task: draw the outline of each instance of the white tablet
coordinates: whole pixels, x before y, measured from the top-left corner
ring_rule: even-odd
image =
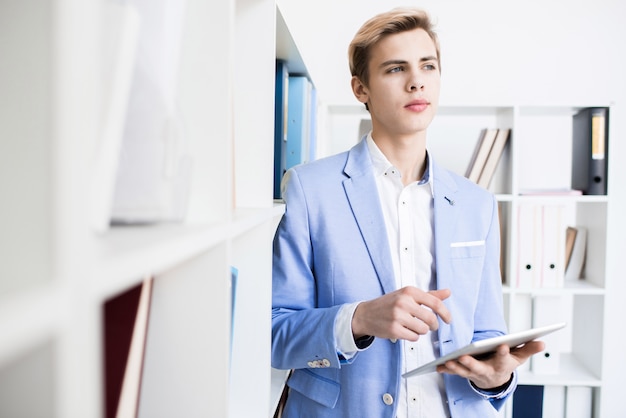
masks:
[[[437,371],[436,367],[450,360],[453,360],[463,355],[478,356],[494,352],[499,345],[506,344],[511,348],[517,347],[523,344],[565,327],[566,323],[556,323],[551,325],[535,328],[523,331],[481,340],[472,343],[464,347],[439,358],[429,363],[425,364],[402,375],[404,378]]]

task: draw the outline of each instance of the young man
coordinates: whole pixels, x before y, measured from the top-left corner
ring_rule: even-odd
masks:
[[[440,86],[440,58],[438,42],[427,14],[416,9],[395,9],[372,18],[359,30],[349,48],[353,93],[370,111],[373,130],[350,151],[291,169],[284,177],[285,213],[274,240],[272,365],[279,369],[295,369],[288,382],[290,388],[284,418],[329,417],[481,417],[493,416],[516,386],[515,368],[544,347],[536,341],[512,352],[502,345],[491,359],[480,361],[468,356],[447,363],[435,373],[404,379],[400,374],[476,340],[504,334],[499,263],[499,229],[497,203],[492,195],[469,181],[438,166],[426,151],[426,131],[436,112]]]

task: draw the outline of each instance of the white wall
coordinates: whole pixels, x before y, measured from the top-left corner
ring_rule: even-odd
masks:
[[[626,84],[622,75],[626,66],[625,55],[615,48],[626,32],[623,21],[626,16],[626,4],[617,0],[600,0],[589,2],[561,0],[555,1],[532,0],[521,2],[487,0],[409,1],[403,3],[424,7],[434,17],[441,42],[443,75],[442,104],[519,102],[538,103],[584,102],[617,100],[617,93],[624,95]],[[281,8],[299,46],[306,64],[325,101],[330,104],[355,104],[348,85],[350,77],[347,62],[347,47],[352,37],[361,24],[372,15],[400,4],[394,1],[322,0],[306,3],[296,0],[279,0]]]
[[[605,337],[604,377],[607,381],[602,395],[607,406],[603,416],[611,418],[621,410],[621,384],[626,372],[626,366],[620,345],[626,306],[621,300],[626,294],[626,280],[622,279],[619,258],[626,229],[622,214],[626,212],[626,193],[622,185],[626,184],[626,165],[621,160],[626,154],[624,139],[626,132],[626,53],[622,45],[626,35],[626,3],[619,0],[595,0],[511,1],[483,0],[416,1],[406,0],[404,4],[424,7],[435,18],[442,48],[442,105],[484,104],[491,105],[534,104],[567,105],[612,104],[610,143],[613,164],[609,168],[609,191],[611,198],[609,217],[608,293],[606,297],[607,321],[604,330],[620,330]],[[306,2],[299,0],[278,0],[281,8],[318,90],[320,99],[328,106],[358,104],[350,92],[347,47],[358,27],[374,14],[402,4],[388,0],[321,0]],[[328,143],[323,149],[336,150]]]

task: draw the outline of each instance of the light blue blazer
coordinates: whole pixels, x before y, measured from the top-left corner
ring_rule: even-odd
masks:
[[[352,302],[372,299],[395,290],[395,282],[386,231],[367,145],[363,140],[346,152],[293,168],[286,174],[284,194],[286,210],[274,238],[272,321],[272,366],[281,369],[295,369],[288,382],[290,393],[284,413],[284,418],[330,417],[395,418],[401,373],[401,345],[386,339],[375,339],[371,346],[346,362],[336,352],[335,320],[341,305]],[[473,341],[503,334],[506,330],[502,312],[501,276],[499,266],[500,239],[497,204],[492,194],[464,178],[437,166],[431,159],[431,172],[434,177],[434,236],[436,252],[437,287],[451,289],[451,295],[445,302],[454,319],[450,325],[440,322],[438,334],[442,356]],[[486,400],[471,389],[468,380],[456,376],[444,375],[448,403],[452,417],[492,417],[505,400]]]

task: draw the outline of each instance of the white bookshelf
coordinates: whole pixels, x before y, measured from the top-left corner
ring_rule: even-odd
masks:
[[[0,251],[0,416],[104,417],[103,349],[102,308],[106,300],[138,284],[148,275],[155,277],[139,407],[139,417],[178,416],[231,417],[265,416],[272,406],[272,384],[270,362],[271,248],[274,231],[285,206],[273,202],[273,139],[274,67],[277,50],[288,44],[291,49],[280,57],[302,64],[274,0],[187,1],[178,80],[178,99],[193,168],[187,215],[182,222],[94,228],[91,207],[95,166],[111,176],[112,161],[102,161],[103,126],[110,111],[108,89],[115,81],[106,64],[112,53],[102,40],[123,24],[122,17],[107,13],[114,1],[61,0],[36,5],[13,1],[0,4],[0,55],[4,56],[0,68],[0,152],[2,208]],[[239,269],[232,346],[230,265]],[[108,208],[97,207],[105,215]]]
[[[550,196],[520,195],[524,189],[550,189],[569,188],[572,165],[572,117],[578,110],[588,107],[612,107],[611,103],[577,103],[570,105],[498,104],[492,105],[442,105],[429,130],[428,147],[437,162],[460,175],[464,175],[481,130],[485,128],[511,128],[512,134],[489,188],[496,196],[502,208],[502,250],[504,254],[503,277],[504,314],[511,332],[521,330],[532,326],[532,302],[534,298],[551,296],[557,298],[564,308],[561,315],[568,324],[565,330],[559,331],[559,338],[563,340],[559,372],[550,374],[534,373],[527,362],[520,370],[520,384],[534,385],[581,386],[593,388],[593,417],[604,416],[602,391],[606,384],[603,375],[606,367],[605,300],[610,291],[607,263],[610,253],[607,241],[609,226],[607,222],[611,197],[607,195]],[[567,224],[585,226],[588,231],[587,253],[583,279],[566,282],[559,288],[518,287],[515,281],[518,243],[517,207],[523,204],[557,204],[563,206]],[[357,142],[360,120],[369,118],[368,114],[359,104],[328,106],[329,135],[328,141],[346,149]],[[503,416],[512,416],[511,406],[509,402]],[[609,166],[616,160],[609,149]],[[614,139],[609,131],[609,143]]]

